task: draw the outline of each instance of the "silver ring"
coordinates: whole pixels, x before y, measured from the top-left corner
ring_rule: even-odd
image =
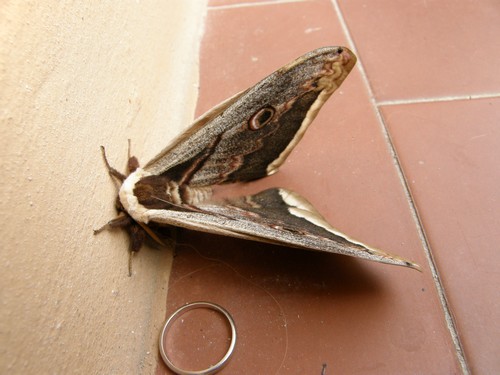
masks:
[[[179,375],[207,375],[216,373],[226,365],[234,350],[236,342],[236,329],[235,324],[230,314],[225,309],[218,305],[213,303],[202,301],[190,303],[179,308],[167,319],[160,336],[159,345],[160,352],[164,362],[172,371]],[[223,314],[229,322],[231,330],[231,341],[227,352],[219,362],[203,370],[191,371],[181,369],[174,365],[167,355],[164,345],[165,338],[170,327],[177,318],[184,313],[192,309],[196,309],[197,308],[208,308],[214,310]]]

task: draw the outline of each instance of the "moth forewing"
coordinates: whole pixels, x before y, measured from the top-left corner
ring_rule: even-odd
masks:
[[[176,138],[155,157],[146,164],[144,168],[148,170],[152,174],[160,174],[166,171],[170,168],[180,163],[184,160],[185,156],[183,153],[179,154],[172,151],[177,145],[182,144],[193,134],[197,133],[201,129],[208,123],[223,112],[227,108],[232,105],[248,90],[245,90],[234,95],[228,98],[196,119],[187,129]]]
[[[199,120],[151,162],[146,165],[145,169],[154,174],[165,174],[174,179],[184,177],[185,183],[194,186],[207,186],[217,184],[251,180],[264,177],[276,171],[300,139],[323,103],[343,81],[352,69],[356,61],[354,54],[344,47],[326,47],[311,52],[273,73],[249,89],[225,102]],[[256,114],[264,108],[270,108],[275,115],[262,126],[252,126]]]
[[[356,58],[354,54],[342,46],[342,53],[339,58],[333,59],[324,65],[324,74],[318,79],[316,83],[319,94],[308,110],[300,126],[295,135],[288,145],[273,162],[268,165],[266,174],[271,175],[277,172],[279,168],[284,162],[293,149],[302,138],[309,126],[316,117],[323,105],[342,83],[354,66],[356,62]]]

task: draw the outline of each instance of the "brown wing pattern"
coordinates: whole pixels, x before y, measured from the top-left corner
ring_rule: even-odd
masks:
[[[369,246],[353,239],[330,225],[309,202],[298,194],[282,188],[272,188],[254,195],[245,196],[217,203],[206,203],[197,205],[194,209],[178,210],[158,210],[150,215],[150,220],[158,223],[169,224],[206,232],[295,247],[347,255],[379,262],[409,267],[419,269],[419,266],[412,262]]]
[[[156,175],[165,175],[175,181],[194,186],[208,186],[216,184],[257,179],[274,173],[299,140],[326,100],[340,85],[352,69],[356,61],[354,54],[344,47],[326,47],[310,52],[275,72],[250,89],[230,99],[204,116],[176,141],[158,156],[145,166],[145,170]]]

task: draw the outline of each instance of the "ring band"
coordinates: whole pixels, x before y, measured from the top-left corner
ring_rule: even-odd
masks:
[[[192,302],[177,309],[167,320],[160,335],[159,344],[160,353],[165,364],[175,373],[181,375],[205,375],[214,374],[227,364],[227,362],[233,353],[236,342],[236,329],[234,321],[230,314],[225,309],[218,305],[213,303],[202,301],[197,302]],[[174,365],[168,356],[165,349],[164,344],[168,331],[174,321],[187,311],[197,308],[208,308],[217,311],[224,315],[230,324],[231,332],[231,341],[227,352],[219,362],[203,370],[190,371],[181,369]]]

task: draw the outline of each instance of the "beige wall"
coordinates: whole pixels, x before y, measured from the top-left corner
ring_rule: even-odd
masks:
[[[145,249],[135,258],[133,278],[127,275],[127,238],[120,232],[106,232],[94,237],[92,230],[113,217],[115,189],[105,171],[99,150],[99,145],[105,145],[112,164],[122,170],[126,162],[127,138],[132,139],[133,151],[143,163],[160,151],[172,137],[191,121],[196,97],[198,50],[206,7],[205,1],[150,1],[117,2],[33,2],[7,1],[0,4],[0,95],[1,153],[0,210],[2,217],[0,240],[1,305],[0,312],[0,374],[128,374],[151,373],[155,368],[157,357],[156,337],[163,319],[171,252]]]

